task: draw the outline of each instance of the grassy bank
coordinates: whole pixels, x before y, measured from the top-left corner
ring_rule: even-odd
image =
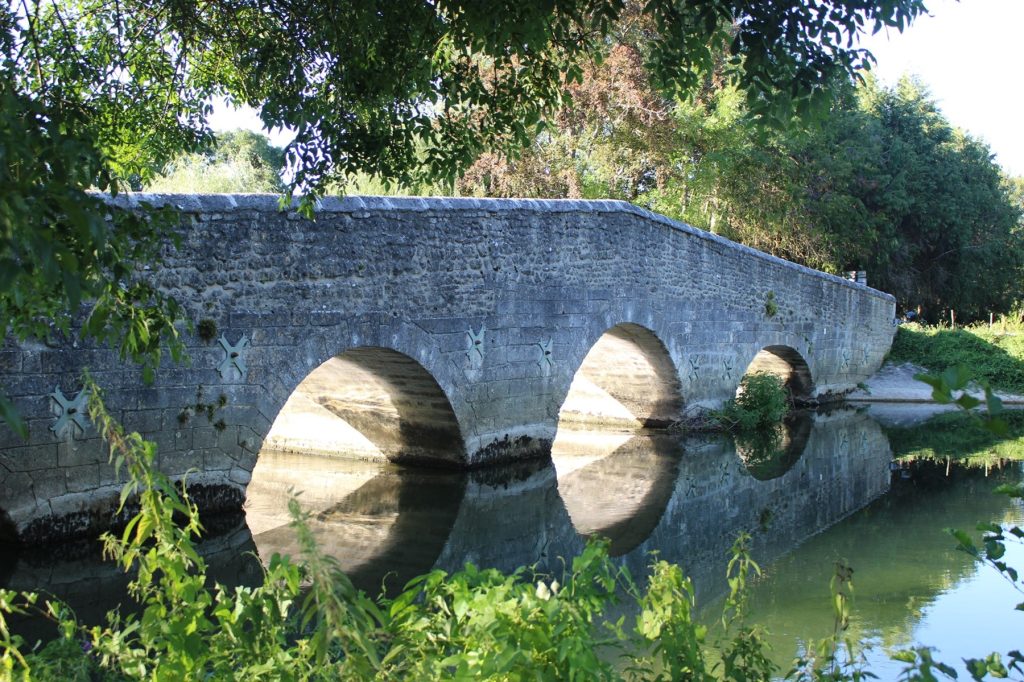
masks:
[[[970,367],[975,376],[987,379],[995,389],[1024,395],[1024,326],[981,326],[957,329],[906,324],[899,328],[888,358],[893,362],[911,362],[931,370],[942,371],[948,367],[960,364]]]

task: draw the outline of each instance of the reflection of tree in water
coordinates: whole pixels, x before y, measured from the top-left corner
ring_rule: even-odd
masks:
[[[610,554],[620,556],[629,552],[647,539],[658,524],[673,494],[682,452],[677,438],[661,435],[632,437],[609,455],[560,477],[558,483],[559,491],[576,531],[586,537],[598,535],[611,539]],[[557,451],[554,455],[557,469],[560,464]]]
[[[787,417],[785,421],[774,428],[733,434],[737,453],[751,476],[760,481],[766,481],[781,476],[791,469],[804,453],[813,425],[813,417],[805,411]]]
[[[976,415],[956,411],[937,414],[922,423],[889,426],[885,428],[896,458],[908,460],[929,459],[955,462],[961,465],[984,467],[998,466],[1000,460],[1024,460],[1024,410],[1008,410],[1000,416],[1009,429],[1005,435],[998,435],[987,429],[978,428]]]
[[[856,598],[848,636],[855,640],[877,638],[884,647],[903,647],[914,643],[915,629],[936,600],[976,574],[978,569],[969,556],[954,549],[955,542],[944,529],[956,527],[970,532],[980,520],[1019,517],[1021,512],[1007,497],[991,493],[999,484],[1020,482],[1024,476],[1020,462],[1004,462],[1001,468],[986,471],[954,464],[948,471],[945,462],[917,461],[892,472],[892,490],[823,533],[815,535],[767,568],[771,580],[759,581],[750,594],[750,619],[766,626],[779,663],[791,661],[793,641],[821,638],[831,632],[833,622],[829,602],[829,579],[836,557],[845,558],[855,571]],[[980,656],[991,649],[980,646],[969,653]],[[949,627],[960,637],[971,638],[973,633],[958,633],[956,623]],[[1010,604],[1004,617],[1016,617]],[[991,613],[992,618],[1002,618],[1001,614]],[[878,673],[887,680],[887,671]]]
[[[337,559],[342,569],[356,586],[376,595],[386,577],[389,590],[400,588],[411,578],[431,570],[447,541],[462,502],[466,481],[465,474],[402,469],[381,473],[334,505],[314,514],[308,522],[321,552]],[[293,528],[283,525],[254,536],[260,556],[267,560],[274,552],[296,556],[300,554]]]

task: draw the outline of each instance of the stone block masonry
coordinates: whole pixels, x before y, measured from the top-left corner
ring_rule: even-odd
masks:
[[[893,338],[894,298],[881,292],[784,261],[622,202],[348,197],[323,201],[313,222],[278,209],[275,195],[158,196],[132,195],[115,201],[172,204],[182,211],[181,245],[145,274],[183,305],[195,324],[208,319],[217,325],[213,339],[187,336],[191,363],[161,367],[153,385],[144,385],[136,368],[122,366],[113,351],[79,342],[58,346],[7,343],[0,351],[0,382],[30,424],[26,442],[0,426],[0,507],[5,535],[26,540],[91,532],[105,525],[119,486],[92,427],[71,413],[86,366],[104,388],[112,414],[159,445],[160,465],[170,475],[187,477],[211,507],[239,506],[265,439],[287,446],[297,437],[275,422],[292,396],[306,437],[331,420],[342,421],[355,433],[340,446],[371,456],[443,466],[472,467],[548,454],[560,420],[661,424],[694,409],[715,407],[731,397],[748,366],[780,367],[803,398],[842,393],[869,377],[879,366]],[[334,372],[330,381],[312,373],[322,367]]]

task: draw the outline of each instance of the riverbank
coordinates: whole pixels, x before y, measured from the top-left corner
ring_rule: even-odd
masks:
[[[846,396],[847,402],[862,403],[932,403],[932,387],[913,378],[916,374],[929,373],[930,370],[910,362],[886,362],[864,385]],[[1004,391],[995,391],[1004,404],[1024,404],[1024,396]],[[970,392],[980,398],[984,395],[982,389],[975,389]]]

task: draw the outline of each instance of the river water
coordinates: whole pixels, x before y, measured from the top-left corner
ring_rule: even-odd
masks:
[[[941,433],[928,424],[913,426],[922,418],[881,413],[880,422],[865,412],[845,408],[794,419],[769,447],[725,437],[561,431],[551,460],[468,473],[436,472],[275,452],[262,452],[247,496],[246,515],[207,520],[212,536],[201,545],[213,575],[223,583],[254,584],[261,578],[258,558],[297,550],[285,510],[290,490],[297,491],[322,549],[337,557],[356,585],[373,593],[396,588],[432,567],[455,571],[466,562],[508,570],[527,564],[556,575],[592,534],[610,538],[612,555],[641,578],[652,554],[680,564],[693,580],[707,620],[713,621],[724,592],[728,551],[738,532],[751,532],[753,556],[765,570],[751,591],[751,620],[768,627],[776,661],[785,669],[802,647],[833,632],[828,585],[837,560],[854,567],[855,604],[848,635],[870,647],[865,656],[880,679],[896,679],[901,666],[887,660],[892,649],[921,644],[937,647],[946,662],[1020,647],[1024,613],[1012,609],[1022,598],[991,570],[971,564],[944,528],[973,529],[978,521],[1024,522],[1021,504],[991,492],[998,484],[1020,482],[1024,475],[1014,444],[968,446],[976,456],[967,460],[928,442],[928,434]],[[93,623],[122,598],[126,577],[100,559],[96,542],[27,551],[0,548],[0,584],[14,589],[42,589],[67,599],[83,622]],[[29,637],[46,636],[45,625],[22,623],[18,627]],[[1024,555],[1010,551],[1009,561],[1024,569]]]

